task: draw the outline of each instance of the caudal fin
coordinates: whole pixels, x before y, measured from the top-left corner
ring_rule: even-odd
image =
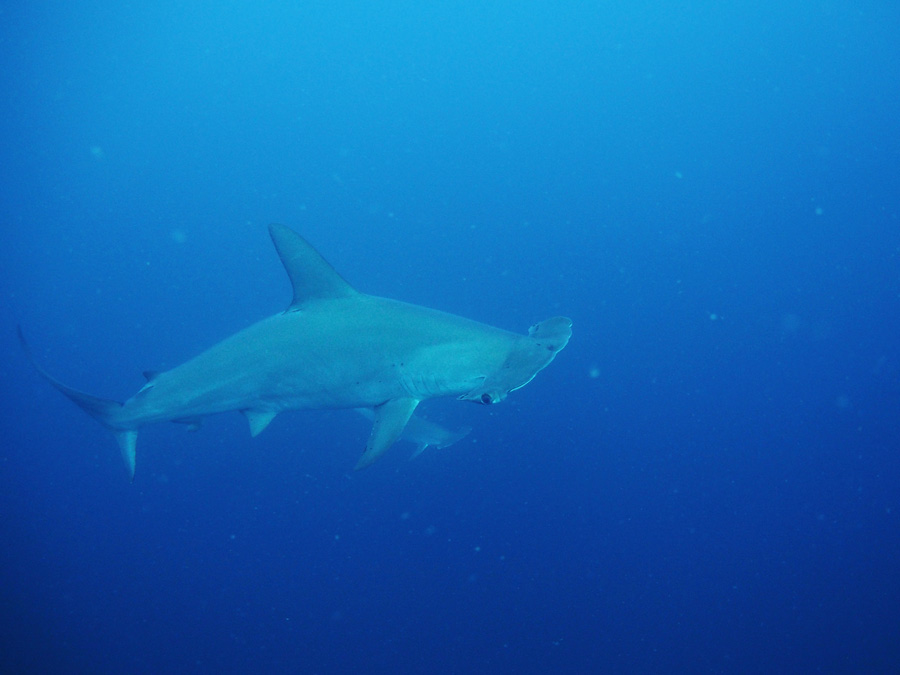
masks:
[[[133,481],[135,466],[135,454],[137,431],[133,429],[123,429],[115,424],[115,419],[122,407],[121,403],[117,401],[96,397],[74,389],[58,381],[43,369],[36,361],[26,340],[21,326],[17,326],[18,338],[23,349],[36,371],[53,386],[114,434],[119,444],[130,477]]]

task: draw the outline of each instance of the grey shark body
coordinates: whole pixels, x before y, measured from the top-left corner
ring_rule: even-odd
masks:
[[[131,477],[134,473],[137,431],[144,425],[167,420],[197,425],[205,415],[240,410],[247,417],[253,437],[262,431],[280,411],[295,409],[364,408],[373,410],[373,429],[357,469],[371,464],[400,437],[419,401],[448,395],[485,404],[501,402],[509,392],[526,385],[566,345],[571,333],[571,320],[560,316],[532,326],[528,335],[520,335],[432,309],[360,293],[350,286],[303,238],[284,226],[272,225],[269,231],[293,286],[294,297],[286,311],[253,324],[170,371],[148,374],[147,384],[125,403],[96,398],[65,386],[37,367],[44,377],[116,435]],[[430,437],[451,438],[429,429]]]
[[[439,449],[449,447],[464,438],[471,430],[470,426],[452,430],[448,429],[430,420],[414,414],[409,419],[399,439],[413,443],[416,447],[409,459],[414,459],[423,453],[427,448],[432,447]],[[375,419],[374,410],[369,408],[357,408],[358,412],[371,421]]]

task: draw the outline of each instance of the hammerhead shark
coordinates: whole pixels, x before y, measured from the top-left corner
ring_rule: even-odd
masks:
[[[343,279],[307,241],[287,227],[273,223],[268,230],[292,285],[293,297],[286,310],[239,331],[186,362],[166,372],[146,372],[147,383],[125,403],[99,398],[68,387],[51,376],[34,361],[20,327],[19,337],[34,366],[45,379],[114,434],[132,481],[134,477],[138,430],[145,425],[166,420],[197,426],[206,415],[240,410],[247,419],[254,438],[282,411],[300,409],[354,408],[370,409],[374,420],[368,443],[355,469],[371,465],[403,434],[420,401],[448,395],[482,404],[494,404],[530,382],[565,347],[571,335],[572,320],[557,316],[534,325],[524,336],[433,309],[361,293]],[[460,437],[414,417],[406,436],[421,445],[450,443]]]

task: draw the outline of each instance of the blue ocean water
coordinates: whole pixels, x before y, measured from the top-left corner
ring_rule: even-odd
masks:
[[[23,673],[291,672],[299,673],[896,672],[900,667],[900,131],[900,10],[891,2],[426,2],[13,3],[0,9],[2,183],[0,445],[0,671]],[[264,227],[275,220],[300,231],[359,290],[435,307],[516,331],[558,313],[574,319],[571,344],[533,382],[496,407],[441,400],[422,405],[422,414],[450,428],[473,427],[463,442],[407,462],[412,446],[400,443],[366,471],[353,473],[369,424],[346,411],[286,412],[254,440],[238,414],[213,417],[196,433],[164,424],[141,431],[136,480],[130,485],[113,438],[34,373],[16,342],[15,326],[22,323],[42,366],[71,386],[120,401],[143,385],[142,370],[172,368],[232,332],[286,307],[291,291]]]

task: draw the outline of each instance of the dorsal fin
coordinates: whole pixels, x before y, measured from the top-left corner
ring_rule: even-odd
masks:
[[[288,310],[300,309],[311,301],[342,298],[356,295],[357,291],[341,277],[327,261],[303,238],[285,226],[273,223],[269,228],[270,235],[291,282],[293,289],[293,298]]]

